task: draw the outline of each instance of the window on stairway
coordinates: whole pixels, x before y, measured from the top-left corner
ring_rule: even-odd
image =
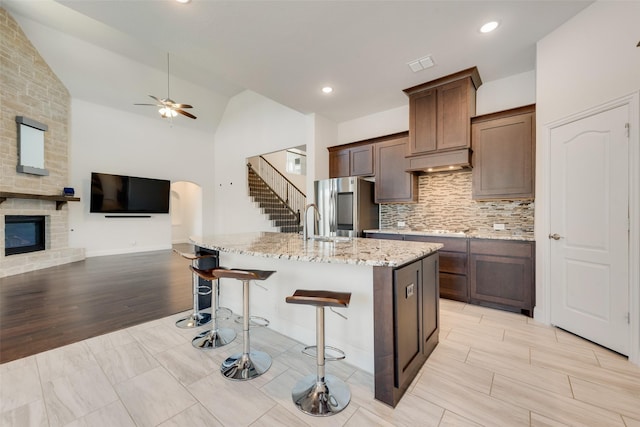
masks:
[[[291,174],[306,175],[306,155],[299,150],[295,149],[288,149],[286,155],[287,153],[286,166],[286,172]]]

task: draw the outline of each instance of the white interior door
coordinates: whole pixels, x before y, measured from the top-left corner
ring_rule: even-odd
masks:
[[[629,163],[628,132],[629,112],[626,104],[552,129],[550,139],[550,258],[551,322],[555,325],[623,354],[629,355],[629,200],[628,189]]]

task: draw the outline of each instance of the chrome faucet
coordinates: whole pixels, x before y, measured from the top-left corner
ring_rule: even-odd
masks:
[[[304,213],[303,232],[303,240],[306,240],[305,241],[309,239],[307,222],[308,220],[308,212],[309,208],[314,208],[315,212],[314,228],[314,232],[315,232],[317,220],[318,222],[320,218],[320,214],[316,204],[312,203],[307,205],[306,205]]]

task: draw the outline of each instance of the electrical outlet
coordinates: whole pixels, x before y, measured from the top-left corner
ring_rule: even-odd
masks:
[[[398,227],[405,227],[406,223],[403,221],[398,221],[397,224]]]
[[[501,223],[494,223],[493,225],[493,229],[496,230],[505,230],[505,224]]]

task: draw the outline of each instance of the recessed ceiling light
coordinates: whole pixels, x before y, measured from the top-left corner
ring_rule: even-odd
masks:
[[[492,21],[484,24],[480,29],[481,32],[483,33],[487,33],[492,31],[496,29],[499,25],[500,24],[496,21]]]
[[[190,2],[192,0],[176,0],[177,2],[185,4]]]
[[[326,94],[329,94],[333,92],[333,88],[329,86],[326,86],[322,88],[322,92]]]

